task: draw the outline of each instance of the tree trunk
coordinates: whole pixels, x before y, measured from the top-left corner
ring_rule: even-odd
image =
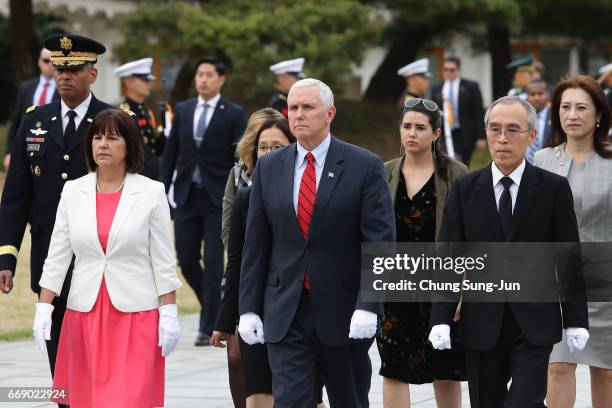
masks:
[[[10,20],[11,40],[12,58],[15,82],[20,83],[25,80],[35,76],[37,72],[36,64],[33,56],[35,52],[35,38],[33,29],[32,0],[10,0]]]
[[[492,86],[494,99],[507,95],[512,86],[512,82],[513,72],[505,67],[511,61],[512,55],[510,40],[510,32],[508,28],[494,24],[487,24],[488,42],[489,50],[492,61]]]
[[[427,39],[431,36],[431,32],[419,31],[406,31],[395,36],[384,59],[371,79],[367,89],[364,95],[364,100],[375,102],[381,102],[389,104],[395,104],[402,93],[405,89],[405,79],[397,74],[397,70],[403,66],[415,60],[417,53]]]
[[[195,70],[192,62],[188,58],[180,69],[178,73],[173,87],[170,93],[170,102],[173,106],[177,102],[187,99],[193,91],[193,83]]]

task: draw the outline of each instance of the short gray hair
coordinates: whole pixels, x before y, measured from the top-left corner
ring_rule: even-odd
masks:
[[[317,79],[313,78],[306,78],[298,81],[293,84],[290,89],[288,95],[288,99],[294,90],[301,88],[309,87],[314,86],[318,87],[320,98],[324,106],[329,107],[334,105],[334,97],[332,92],[328,85],[321,81]]]
[[[526,109],[527,115],[529,130],[537,129],[537,125],[538,117],[535,108],[528,102],[522,99],[518,96],[504,96],[492,102],[485,113],[484,120],[485,127],[488,125],[490,114],[492,110],[496,105],[501,104],[510,104],[517,103],[521,105]]]

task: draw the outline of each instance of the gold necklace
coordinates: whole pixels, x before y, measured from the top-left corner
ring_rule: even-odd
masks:
[[[125,175],[121,183],[118,188],[114,191],[115,193],[121,191],[124,186],[126,178],[126,176]],[[96,188],[97,192],[101,192],[101,190],[98,179],[98,175],[96,173]]]

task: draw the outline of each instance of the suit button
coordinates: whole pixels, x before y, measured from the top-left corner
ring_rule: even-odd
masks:
[[[70,158],[71,157],[67,154],[63,156],[63,159],[66,161],[68,161]]]
[[[66,173],[62,173],[61,176],[62,179],[65,180],[69,177],[68,176]]]
[[[310,253],[310,249],[306,249],[305,253],[307,254],[305,255],[309,255]]]

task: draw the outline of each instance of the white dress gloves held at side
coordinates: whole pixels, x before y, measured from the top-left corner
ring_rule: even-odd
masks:
[[[35,303],[35,315],[33,329],[33,333],[36,345],[44,355],[47,351],[45,340],[51,340],[52,313],[54,309],[53,305],[49,303]]]
[[[378,322],[377,315],[372,312],[360,309],[356,309],[353,314],[351,319],[349,333],[349,338],[354,339],[363,339],[375,337]]]
[[[570,351],[572,354],[576,350],[580,351],[584,349],[590,336],[586,328],[566,328],[565,332],[567,344]]]
[[[246,313],[241,315],[239,321],[238,331],[241,337],[246,344],[253,345],[259,343],[264,344],[264,332],[263,323],[261,319],[257,314],[253,313]]]
[[[158,309],[160,314],[158,329],[158,334],[159,338],[158,342],[158,346],[162,348],[162,356],[167,357],[176,347],[180,338],[180,326],[178,318],[178,310],[176,304],[167,304],[162,306]]]
[[[450,326],[445,324],[442,324],[433,326],[430,332],[429,339],[434,349],[439,350],[451,349]]]

